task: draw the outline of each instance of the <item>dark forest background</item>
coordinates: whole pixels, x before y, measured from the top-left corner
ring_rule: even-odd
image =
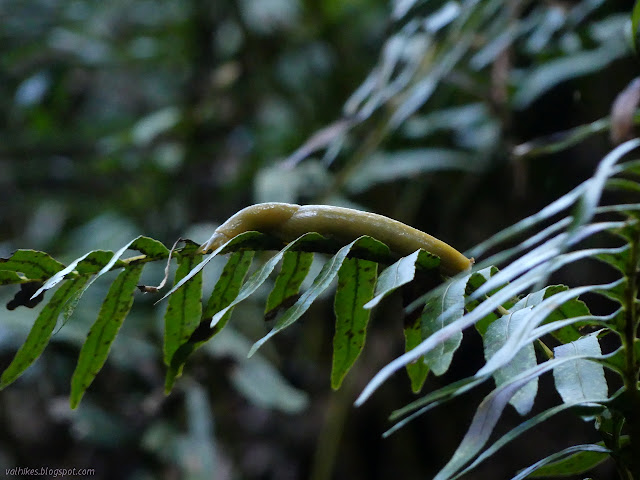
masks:
[[[518,155],[518,144],[606,117],[616,96],[639,72],[628,34],[631,1],[465,1],[450,21],[469,8],[496,7],[468,31],[453,32],[445,15],[455,2],[360,0],[153,0],[96,2],[88,0],[0,0],[0,257],[22,247],[43,250],[65,263],[92,249],[115,250],[140,233],[171,244],[180,236],[203,243],[219,223],[248,204],[267,201],[348,205],[381,213],[421,228],[463,250],[542,207],[587,178],[612,145],[606,132],[591,135],[574,147],[549,155]],[[96,287],[85,294],[70,321],[57,329],[51,345],[24,377],[0,394],[0,476],[11,466],[95,468],[97,479],[423,479],[435,474],[460,441],[483,391],[431,412],[384,441],[389,412],[413,400],[408,379],[399,373],[362,408],[352,408],[353,400],[376,371],[402,352],[400,299],[393,298],[374,314],[364,354],[338,393],[329,388],[333,318],[331,301],[320,302],[296,325],[249,360],[248,347],[270,327],[262,319],[263,304],[253,299],[235,310],[232,325],[191,360],[171,397],[163,395],[162,318],[165,307],[140,294],[106,365],[75,412],[68,408],[68,383],[82,342],[105,293]],[[558,449],[592,437],[591,429],[569,413],[507,448],[469,478],[501,478]],[[35,311],[21,307],[0,317],[0,368],[8,365],[35,318]],[[482,358],[480,340],[469,335],[444,378],[429,378],[426,390],[474,372]],[[468,37],[471,44],[454,66],[428,84],[420,84],[441,66],[458,41]],[[604,272],[589,266],[557,281],[573,285],[594,281]],[[306,153],[297,149],[327,125],[322,142]],[[164,266],[144,270],[147,284],[158,283]],[[515,411],[509,411],[503,429],[520,421]],[[368,77],[374,86],[352,96]],[[558,400],[542,395],[540,408]],[[605,311],[611,306],[595,304],[593,311]],[[421,98],[419,86],[434,90]],[[393,83],[409,77],[396,91]],[[3,304],[16,292],[5,291]]]

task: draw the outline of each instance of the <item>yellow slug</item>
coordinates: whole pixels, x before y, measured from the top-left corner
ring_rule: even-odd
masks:
[[[200,251],[204,253],[214,250],[239,234],[249,231],[258,231],[273,235],[287,242],[292,241],[308,232],[315,232],[349,242],[363,235],[368,235],[384,243],[393,251],[402,256],[409,255],[421,248],[440,257],[441,261],[440,268],[441,272],[447,275],[453,275],[471,268],[473,262],[452,247],[430,235],[398,221],[381,215],[341,207],[318,205],[301,205],[282,203],[263,203],[247,207],[235,214],[216,229],[211,238],[200,247]]]

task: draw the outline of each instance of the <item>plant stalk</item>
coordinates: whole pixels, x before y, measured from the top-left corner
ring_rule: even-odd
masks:
[[[626,391],[624,410],[625,419],[630,439],[627,452],[622,458],[627,464],[630,479],[640,479],[640,427],[640,393],[638,389],[638,374],[639,368],[635,348],[635,344],[637,332],[637,321],[638,317],[637,300],[638,289],[637,280],[639,257],[640,234],[636,233],[632,239],[630,255],[626,273],[628,283],[625,292],[625,322],[622,340],[625,351],[625,362],[624,383]]]

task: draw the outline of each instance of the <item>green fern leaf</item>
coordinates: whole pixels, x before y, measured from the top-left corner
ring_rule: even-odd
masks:
[[[608,389],[603,366],[585,359],[580,359],[560,365],[553,372],[556,388],[565,403],[576,402],[595,402],[606,401],[608,397]],[[571,355],[591,355],[595,357],[602,357],[601,348],[596,334],[591,334],[573,342],[559,346],[554,349],[555,358],[561,358]]]
[[[233,310],[228,310],[225,315],[214,327],[210,327],[211,319],[213,315],[228,305],[236,298],[252,262],[254,251],[241,251],[231,255],[221,274],[214,288],[202,315],[199,325],[193,332],[189,339],[178,347],[173,354],[165,378],[165,393],[170,393],[177,378],[181,375],[183,366],[190,355],[198,348],[212,337],[222,330],[230,317]]]
[[[370,237],[364,236],[355,240],[339,250],[338,253],[327,261],[309,289],[303,293],[293,306],[288,309],[278,320],[273,329],[266,335],[255,343],[249,352],[249,356],[253,355],[264,343],[276,334],[291,325],[301,317],[308,309],[321,293],[325,291],[336,277],[343,263],[352,250],[362,250],[364,253],[375,256],[381,256],[388,255],[389,248],[382,243]],[[297,242],[311,234],[307,234],[299,238]]]
[[[551,455],[531,466],[523,470],[516,476],[511,480],[521,480],[525,478],[558,477],[566,477],[585,473],[611,457],[611,450],[605,447],[603,441],[596,444],[586,444],[569,447]]]
[[[429,372],[429,367],[422,356],[421,357],[414,362],[406,365],[406,370],[410,380],[413,393],[418,393],[421,391]],[[405,325],[404,329],[405,343],[405,351],[408,352],[422,342],[422,317],[420,316]]]
[[[70,405],[73,410],[77,407],[84,393],[106,361],[111,345],[132,305],[133,301],[133,295],[143,268],[143,264],[127,266],[118,276],[111,286],[103,303],[96,321],[89,332],[80,352],[77,365],[72,377],[71,384]]]
[[[0,285],[4,285],[19,284],[26,283],[31,281],[26,277],[17,273],[16,271],[4,270],[0,270]]]
[[[453,280],[447,286],[443,295],[427,303],[424,308],[421,317],[422,339],[428,338],[429,336],[462,317],[464,313],[465,288],[470,275],[466,275],[459,279]],[[462,340],[462,332],[458,332],[449,339],[443,342],[424,356],[425,362],[436,375],[441,375],[447,371],[451,363],[454,354]],[[458,309],[455,314],[445,317],[441,314],[452,309]]]
[[[336,324],[333,345],[333,363],[331,377],[331,386],[335,391],[339,388],[344,378],[360,354],[364,346],[367,326],[370,318],[371,310],[362,308],[373,297],[377,276],[377,263],[356,258],[346,258],[338,272],[338,286],[335,296],[334,308],[336,317]]]
[[[251,276],[239,291],[237,296],[230,304],[223,308],[214,315],[211,321],[211,327],[215,326],[226,314],[229,310],[233,309],[236,305],[250,296],[262,285],[273,271],[275,267],[289,250],[300,249],[307,243],[313,243],[323,240],[322,236],[316,233],[307,233],[289,244],[277,253],[270,259],[259,269],[251,275]],[[236,236],[231,242],[237,238]]]
[[[75,264],[74,271],[82,275],[91,275],[96,274],[102,270],[111,261],[114,256],[114,252],[105,250],[96,250],[90,252]],[[125,263],[116,261],[113,267],[123,267]]]
[[[87,280],[86,276],[65,282],[54,294],[51,299],[40,312],[25,341],[18,351],[10,364],[1,375],[0,382],[0,389],[3,389],[17,379],[30,365],[34,363],[44,350],[48,343],[59,316],[66,303],[77,291],[81,290]]]
[[[220,277],[213,290],[202,317],[202,321],[209,331],[208,338],[214,335],[224,327],[228,321],[232,313],[232,309],[228,310],[220,321],[211,329],[209,326],[211,320],[214,315],[227,306],[236,298],[245,279],[247,273],[252,263],[255,251],[242,251],[232,254],[224,268]]]
[[[172,359],[176,350],[189,339],[191,335],[198,326],[202,315],[202,304],[201,300],[202,288],[202,272],[200,271],[194,276],[180,289],[173,294],[169,299],[164,319],[165,328],[164,341],[164,361],[166,365],[171,365]],[[178,255],[178,267],[175,274],[175,283],[177,283],[194,269],[202,260],[202,254],[195,254],[199,246],[194,243],[188,243]]]
[[[57,261],[47,254],[39,251],[22,249],[15,252],[8,259],[0,259],[0,270],[20,272],[31,281],[44,281],[56,273],[64,268],[64,265]]]
[[[233,287],[225,292],[224,298],[221,297],[218,304],[212,302],[207,308],[207,313],[218,309],[209,322],[209,318],[202,318],[208,325],[201,323],[199,328],[193,333],[198,336],[191,342],[186,342],[175,351],[165,378],[165,393],[169,393],[180,374],[183,366],[189,356],[202,343],[202,339],[207,339],[219,331],[229,318],[230,313],[236,305],[250,296],[264,283],[277,264],[289,250],[301,248],[306,244],[313,244],[325,239],[317,233],[309,233],[290,243],[275,255],[253,274],[246,283],[242,284],[246,271],[238,270],[237,275],[232,283]],[[200,272],[209,261],[216,255],[220,253],[226,253],[234,249],[239,249],[261,247],[273,247],[274,239],[258,232],[250,231],[235,237],[199,263],[170,290],[163,298],[176,293],[183,285]],[[226,279],[219,283],[219,291],[226,291]],[[245,266],[249,268],[250,262],[247,262]],[[217,328],[219,322],[223,323]]]
[[[97,250],[88,253],[85,257],[76,264],[74,272],[86,277],[96,274],[102,271],[109,263],[114,255],[113,251]],[[94,277],[84,284],[83,288],[76,291],[66,302],[63,312],[64,324],[70,318],[80,300],[88,288],[92,285],[96,278]],[[125,265],[122,261],[116,261],[113,267],[121,267]]]
[[[477,290],[489,279],[499,271],[495,266],[491,266],[473,273],[469,279],[466,287],[465,294],[468,298]],[[475,324],[476,330],[482,335],[484,335],[489,325],[499,318],[499,314],[494,311],[489,314]],[[481,300],[473,300],[467,302],[466,307],[467,311],[472,311],[474,309],[480,304]],[[495,292],[490,292],[486,295],[489,296]]]
[[[95,275],[90,281],[85,290],[98,278],[112,269],[126,266],[120,259],[127,249],[139,250],[143,252],[148,251],[154,255],[158,256],[145,259],[150,260],[168,256],[168,250],[160,242],[140,235],[122,247],[115,253],[107,251],[92,251],[80,257],[75,260],[65,268],[57,272],[47,280],[44,284],[33,296],[36,296],[60,283],[67,275],[71,274],[75,271],[82,274],[87,273],[95,273]]]
[[[548,316],[544,322],[546,324],[562,320],[590,315],[590,310],[584,302],[576,298],[573,298],[561,304]],[[552,332],[552,335],[558,340],[564,344],[578,340],[582,335],[580,328],[590,323],[588,322],[577,322]],[[570,287],[563,285],[553,285],[543,289],[544,294],[542,300],[546,299],[561,292],[567,291]]]
[[[638,52],[638,29],[640,25],[640,0],[636,0],[636,2],[632,11],[631,20],[631,26],[632,42],[633,48],[636,53]]]
[[[276,279],[274,287],[269,295],[265,309],[265,319],[274,318],[280,308],[287,305],[293,299],[297,297],[301,285],[308,274],[313,261],[314,254],[310,252],[294,251],[287,251],[284,255],[281,269]]]
[[[364,308],[370,309],[377,305],[383,298],[387,296],[400,287],[412,281],[415,277],[417,267],[426,270],[436,269],[440,263],[440,259],[435,255],[422,250],[418,250],[412,254],[399,260],[382,271],[377,282],[375,293],[375,297],[364,306]]]
[[[143,236],[139,236],[129,245],[128,249],[137,250],[147,257],[139,260],[149,261],[167,258],[169,254],[169,251],[163,243],[151,238]]]
[[[603,253],[594,257],[599,260],[618,270],[620,273],[625,274],[627,273],[627,269],[628,263],[630,256],[631,244],[626,244],[618,249],[614,252],[607,253]],[[626,240],[633,241],[630,239],[624,239]]]
[[[504,345],[514,330],[521,326],[521,323],[527,319],[532,306],[527,306],[516,310],[512,309],[510,313],[499,318],[488,327],[483,338],[485,357],[488,360]],[[506,365],[492,373],[497,387],[506,383],[537,364],[533,342],[521,348],[512,360]],[[533,406],[538,389],[538,379],[535,378],[515,393],[509,402],[521,415],[527,414]]]
[[[593,445],[603,447],[603,451],[591,450],[578,450],[567,457],[545,465],[538,468],[528,475],[528,478],[536,478],[556,476],[566,476],[577,475],[585,473],[599,465],[611,457],[610,454],[604,451],[605,446],[603,442],[599,442]],[[622,446],[628,444],[628,436],[623,436],[620,438]]]

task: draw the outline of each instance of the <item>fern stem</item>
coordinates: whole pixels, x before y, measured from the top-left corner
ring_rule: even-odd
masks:
[[[587,124],[582,125],[546,136],[534,139],[516,146],[513,148],[512,153],[515,158],[522,159],[557,153],[565,150],[578,144],[595,135],[607,132],[611,129],[612,123],[611,118],[609,116],[599,119]],[[640,113],[636,113],[633,120],[636,125],[640,124]]]
[[[355,387],[353,377],[347,377],[342,387],[337,392],[331,392],[326,410],[324,423],[319,436],[315,453],[309,478],[312,480],[329,480],[332,478],[335,465],[342,439],[342,435],[349,410],[351,408]]]
[[[625,365],[624,380],[626,395],[624,410],[625,420],[628,426],[630,441],[628,448],[629,455],[623,454],[622,462],[627,463],[628,479],[640,479],[640,456],[636,453],[640,451],[640,393],[638,389],[638,360],[636,356],[635,346],[638,312],[636,303],[638,290],[637,279],[639,256],[640,233],[634,232],[635,234],[631,242],[631,247],[626,274],[628,283],[625,292],[625,313],[622,340],[625,351]]]

